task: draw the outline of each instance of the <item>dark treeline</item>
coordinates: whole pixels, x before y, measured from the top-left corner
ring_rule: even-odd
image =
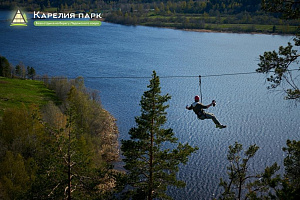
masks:
[[[57,98],[45,105],[25,105],[18,107],[9,107],[4,109],[4,114],[0,118],[0,199],[107,199],[113,190],[115,183],[115,175],[119,173],[112,169],[111,162],[118,160],[119,156],[118,139],[118,132],[116,127],[114,118],[105,110],[101,106],[100,99],[97,91],[90,90],[85,87],[83,78],[79,77],[74,80],[69,80],[66,78],[49,78],[45,76],[39,79],[44,81],[45,85],[56,93]],[[17,88],[12,88],[12,90],[17,90]]]
[[[55,7],[59,9],[62,7],[77,9],[93,9],[98,8],[106,4],[112,6],[117,5],[121,5],[132,4],[130,5],[139,4],[145,5],[158,4],[165,4],[169,7],[170,11],[176,10],[176,12],[181,13],[199,13],[208,12],[212,9],[215,10],[219,10],[220,12],[237,13],[244,11],[251,12],[257,12],[260,8],[260,4],[261,0],[198,0],[194,1],[192,0],[188,1],[176,0],[169,0],[171,1],[163,0],[99,0],[62,0],[56,0],[52,1],[46,0],[31,0],[33,1],[15,0],[10,1],[4,0],[0,0],[1,4],[0,4],[2,8],[9,8],[15,6],[22,6],[30,8],[30,6],[37,8],[39,7],[42,9],[48,7]]]
[[[17,77],[15,78],[20,78],[24,79],[27,78],[34,79],[36,75],[36,72],[34,68],[29,66],[25,67],[25,65],[21,62],[17,65],[15,67],[9,63],[7,59],[4,57],[0,55],[0,76],[5,77],[12,78]]]
[[[45,0],[34,0],[30,1],[16,0],[9,1],[5,0],[0,0],[0,8],[12,8],[16,6],[21,6],[26,8],[30,10],[38,9],[43,10],[46,8],[53,7],[58,9],[56,10],[65,10],[69,9],[74,10],[86,10],[90,9],[111,10],[116,10],[120,9],[125,11],[129,9],[142,8],[143,10],[150,9],[160,9],[161,12],[182,13],[199,14],[208,13],[212,11],[219,11],[220,13],[237,14],[243,12],[256,12],[260,10],[260,4],[261,0],[225,0],[227,1],[219,0],[191,0],[187,1],[179,0],[168,0],[170,1],[162,0],[101,0],[100,1],[94,0],[57,0],[53,1]]]

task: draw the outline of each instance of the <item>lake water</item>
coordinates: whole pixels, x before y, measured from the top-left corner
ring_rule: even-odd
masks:
[[[120,139],[128,139],[128,130],[135,125],[134,117],[140,115],[139,101],[149,82],[149,78],[123,78],[118,79],[90,78],[99,76],[106,77],[150,77],[154,69],[160,77],[171,76],[192,76],[247,72],[253,72],[258,67],[259,57],[265,51],[275,50],[281,45],[285,46],[288,42],[292,42],[292,36],[262,35],[219,33],[203,33],[139,26],[135,27],[104,23],[99,27],[34,27],[31,19],[26,27],[10,27],[7,19],[10,12],[2,12],[0,14],[0,54],[8,59],[12,64],[16,65],[21,61],[26,65],[34,67],[39,74],[47,74],[51,76],[65,76],[70,77],[83,76],[88,87],[99,90],[103,106],[116,118],[120,133]],[[171,127],[174,131],[180,142],[198,146],[199,150],[191,156],[187,165],[181,167],[177,177],[186,182],[186,187],[182,189],[169,188],[171,195],[175,200],[188,199],[192,200],[205,199],[210,199],[220,194],[219,179],[226,177],[227,155],[228,147],[236,141],[243,144],[245,148],[252,144],[257,144],[260,148],[251,164],[250,170],[256,173],[260,172],[267,166],[276,162],[283,166],[283,160],[285,156],[282,149],[287,139],[300,139],[300,126],[299,107],[295,107],[293,103],[283,100],[283,93],[269,92],[266,88],[265,75],[258,74],[212,77],[202,78],[203,103],[208,104],[215,98],[218,106],[209,108],[208,112],[214,113],[220,121],[229,127],[221,130],[216,129],[211,120],[199,121],[192,112],[185,109],[185,105],[193,103],[193,97],[199,93],[198,78],[161,78],[161,85],[163,94],[168,93],[173,97],[169,102],[167,127]]]

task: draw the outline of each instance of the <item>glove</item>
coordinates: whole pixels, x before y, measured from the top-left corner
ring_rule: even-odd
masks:
[[[216,105],[216,101],[214,100],[212,100],[212,105],[215,106]]]

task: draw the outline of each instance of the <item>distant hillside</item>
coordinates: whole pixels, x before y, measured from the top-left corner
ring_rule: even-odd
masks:
[[[166,27],[180,29],[194,29],[232,32],[266,33],[277,34],[296,34],[298,30],[299,20],[283,20],[280,13],[268,13],[261,9],[261,0],[138,0],[134,1],[124,0],[74,0],[65,0],[55,1],[41,0],[23,1],[16,0],[10,1],[4,0],[0,0],[0,8],[5,9],[11,9],[17,6],[21,7],[28,11],[63,12],[93,12],[102,13],[105,21],[115,23],[127,25],[140,25],[160,27]]]
[[[260,6],[261,0],[195,0],[184,1],[180,0],[139,0],[135,1],[107,0],[103,0],[99,1],[95,0],[61,0],[57,1],[39,0],[26,1],[14,0],[10,1],[6,0],[0,0],[0,8],[9,8],[17,6],[25,7],[32,10],[35,9],[39,9],[44,10],[51,7],[60,10],[68,9],[73,10],[78,10],[97,9],[106,10],[113,9],[119,7],[124,7],[120,5],[128,5],[141,4],[148,5],[155,4],[159,5],[162,3],[167,4],[172,3],[184,5],[185,4],[189,5],[189,8],[182,7],[184,12],[195,13],[208,12],[212,9],[214,10],[218,10],[223,13],[224,11],[232,13],[239,13],[243,11],[251,12],[255,12],[259,10]]]

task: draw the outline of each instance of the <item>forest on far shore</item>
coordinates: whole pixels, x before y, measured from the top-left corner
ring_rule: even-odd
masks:
[[[0,9],[12,9],[18,6],[23,8],[27,11],[62,12],[95,12],[102,13],[106,21],[120,24],[131,25],[141,25],[182,29],[205,29],[217,31],[244,32],[272,33],[283,34],[296,34],[299,24],[299,19],[287,20],[282,18],[281,12],[269,14],[262,9],[262,0],[190,0],[186,1],[174,0],[140,0],[136,1],[130,0],[77,0],[73,1],[69,0],[59,0],[55,1],[43,0],[30,0],[26,1],[20,0],[14,0],[10,1],[4,0],[0,0]],[[299,10],[297,3],[294,9]]]

